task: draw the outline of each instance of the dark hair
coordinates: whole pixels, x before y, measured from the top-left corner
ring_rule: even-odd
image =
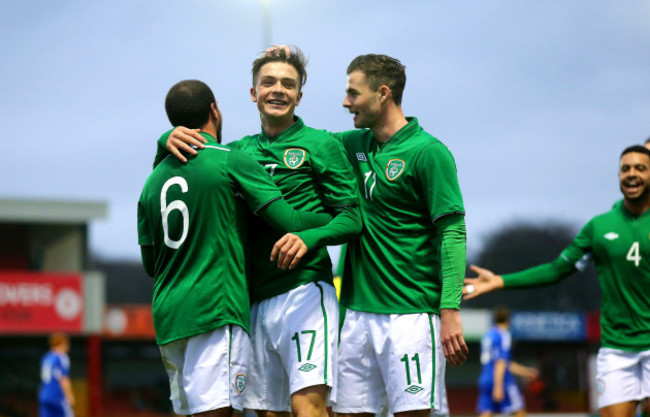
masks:
[[[182,126],[193,129],[197,129],[203,127],[209,120],[211,105],[216,102],[213,92],[206,84],[198,80],[185,80],[179,82],[172,86],[167,95],[165,101],[165,109],[169,120],[174,127],[178,126]]]
[[[405,86],[406,80],[405,66],[399,60],[385,55],[373,54],[367,54],[358,56],[352,60],[347,69],[348,75],[354,71],[360,71],[364,73],[366,77],[366,81],[373,91],[377,91],[382,85],[386,85],[391,89],[393,100],[397,106],[401,104],[403,92]]]
[[[649,137],[645,140],[644,144],[646,144],[650,143],[650,137]]]
[[[510,311],[508,307],[501,305],[499,305],[494,307],[493,312],[493,319],[496,324],[501,324],[508,323],[510,320]]]
[[[646,154],[649,158],[650,156],[650,150],[649,150],[645,147],[641,145],[633,145],[624,149],[620,156],[621,159],[625,154],[630,153],[641,153]]]
[[[298,73],[299,81],[298,92],[307,81],[307,75],[306,68],[308,60],[300,49],[294,46],[292,46],[290,52],[289,56],[283,48],[277,48],[265,53],[254,61],[252,65],[252,76],[253,86],[257,85],[257,78],[261,67],[270,62],[283,62],[292,65]]]

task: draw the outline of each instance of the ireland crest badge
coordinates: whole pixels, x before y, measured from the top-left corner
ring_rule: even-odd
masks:
[[[306,156],[306,150],[299,148],[290,148],[285,150],[284,157],[284,162],[287,167],[291,169],[296,169],[300,167],[304,163]]]
[[[246,375],[242,373],[240,373],[236,375],[235,380],[235,388],[238,393],[243,393],[246,387]]]
[[[392,181],[399,177],[403,173],[405,166],[405,162],[400,159],[392,159],[388,161],[385,172],[386,176],[389,181]]]

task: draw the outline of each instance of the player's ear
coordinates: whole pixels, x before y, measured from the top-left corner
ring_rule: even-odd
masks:
[[[217,103],[215,102],[213,103],[211,103],[210,112],[210,118],[216,122],[219,123],[220,121],[220,114]]]
[[[257,102],[256,91],[256,90],[253,86],[252,88],[251,86],[250,91],[251,98],[253,102]]]
[[[296,106],[298,106],[302,97],[302,91],[300,91],[297,95],[296,102]]]
[[[379,89],[380,96],[380,100],[382,103],[386,101],[389,97],[391,93],[391,88],[386,85],[381,85]]]

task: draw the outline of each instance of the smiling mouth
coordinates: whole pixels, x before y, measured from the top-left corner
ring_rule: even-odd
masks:
[[[286,106],[287,104],[286,102],[278,100],[271,100],[267,101],[267,103],[273,106]]]
[[[642,187],[643,184],[639,182],[627,182],[623,184],[623,187],[627,192],[632,193],[639,191]]]

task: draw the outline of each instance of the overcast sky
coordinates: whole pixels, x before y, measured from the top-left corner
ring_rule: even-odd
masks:
[[[212,86],[224,116],[224,142],[260,131],[259,115],[249,96],[250,65],[268,42],[298,45],[310,57],[309,76],[297,114],[310,126],[336,131],[353,128],[351,115],[342,107],[348,62],[361,53],[383,53],[399,58],[408,70],[403,104],[404,114],[417,117],[424,128],[449,146],[456,160],[467,213],[468,255],[474,257],[489,233],[516,221],[564,221],[578,228],[593,216],[609,209],[620,196],[616,169],[621,149],[650,137],[650,1],[496,1],[272,0],[269,23],[264,24],[261,0],[213,1],[23,1],[0,2],[0,198],[40,198],[107,202],[110,210],[107,219],[94,222],[90,228],[92,251],[103,259],[139,259],[136,228],[136,205],[141,188],[151,168],[157,137],[169,128],[163,105],[167,90],[177,81],[196,77]]]

